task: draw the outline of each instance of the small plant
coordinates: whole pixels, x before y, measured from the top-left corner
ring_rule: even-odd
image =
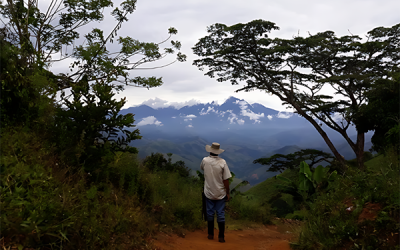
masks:
[[[309,166],[304,160],[300,165],[298,176],[298,183],[279,175],[276,178],[284,182],[284,185],[279,185],[281,192],[291,194],[296,199],[302,201],[306,201],[315,199],[315,195],[317,191],[320,191],[328,186],[330,182],[334,181],[337,177],[337,173],[336,170],[330,173],[328,167],[324,167],[320,164],[312,173]]]

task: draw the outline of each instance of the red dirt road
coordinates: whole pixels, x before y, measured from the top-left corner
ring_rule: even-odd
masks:
[[[217,237],[212,240],[207,239],[207,234],[206,230],[197,230],[193,232],[186,232],[184,237],[180,237],[176,235],[168,235],[162,232],[158,235],[153,243],[156,250],[185,250],[189,249],[196,250],[222,250],[220,249],[229,250],[290,250],[289,244],[289,240],[293,238],[293,234],[288,232],[279,232],[277,226],[263,226],[259,228],[240,230],[227,230],[225,234],[226,243],[219,243]],[[218,236],[218,232],[216,229],[214,235]]]

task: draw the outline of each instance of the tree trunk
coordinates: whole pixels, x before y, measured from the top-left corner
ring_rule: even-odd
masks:
[[[364,151],[365,137],[365,133],[359,132],[357,134],[357,139],[355,151],[356,156],[357,160],[357,165],[360,170],[365,170],[364,161]]]
[[[347,165],[345,160],[343,156],[338,152],[333,144],[330,140],[326,133],[313,118],[306,114],[298,105],[294,104],[293,105],[294,107],[300,115],[301,115],[311,123],[316,129],[320,134],[340,164],[344,171],[347,167]]]

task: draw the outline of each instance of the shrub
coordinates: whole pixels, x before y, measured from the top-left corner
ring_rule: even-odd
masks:
[[[93,181],[92,173],[66,166],[60,161],[42,138],[29,130],[16,129],[12,130],[3,130],[1,135],[2,143],[0,159],[0,186],[1,210],[0,219],[2,247],[19,247],[47,249],[108,249],[137,248],[146,244],[145,239],[153,234],[160,228],[156,225],[164,224],[164,229],[185,228],[198,228],[201,224],[201,184],[191,177],[183,177],[178,172],[160,171],[152,172],[140,165],[136,155],[128,152],[117,152],[112,157],[101,182]]]
[[[400,201],[399,192],[395,191],[400,189],[400,185],[398,156],[381,157],[379,161],[374,161],[375,165],[367,165],[368,171],[361,171],[350,167],[344,176],[334,181],[331,188],[318,196],[315,202],[311,204],[310,209],[305,218],[306,222],[303,227],[297,243],[292,246],[298,249],[337,249],[341,247],[347,247],[351,246],[355,249],[394,249],[399,244],[397,234],[400,228],[399,217]],[[369,211],[370,207],[375,207],[380,208],[374,212],[375,216],[369,219],[363,219],[362,213]]]

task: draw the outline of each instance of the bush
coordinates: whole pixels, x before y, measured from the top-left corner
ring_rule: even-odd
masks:
[[[395,191],[400,189],[399,166],[398,156],[393,156],[382,157],[371,165],[367,164],[368,170],[364,172],[350,167],[345,175],[332,183],[332,187],[327,191],[319,195],[314,203],[311,203],[310,209],[305,218],[306,222],[303,227],[297,243],[292,246],[298,249],[337,249],[343,247],[358,249],[394,249],[399,243],[397,234],[400,228],[399,217],[400,201],[399,192]],[[367,219],[363,219],[368,211],[374,211],[372,217]],[[375,207],[375,211],[370,208]]]
[[[153,173],[145,167],[140,165],[136,154],[117,152],[107,166],[106,174],[102,182],[93,182],[91,173],[64,165],[43,140],[32,131],[21,129],[3,130],[1,134],[2,143],[0,159],[0,186],[1,210],[0,219],[2,246],[48,249],[108,249],[137,248],[143,246],[146,238],[156,233],[160,224],[164,224],[163,229],[186,228],[198,228],[201,224],[201,184],[192,178],[182,177],[179,173],[164,171],[157,171]]]
[[[194,178],[183,177],[178,174],[180,173],[171,173],[167,171],[159,171],[155,173],[149,174],[149,187],[151,191],[151,195],[148,199],[149,203],[148,204],[149,209],[154,212],[154,216],[161,224],[172,225],[173,227],[180,226],[191,228],[196,228],[200,226],[202,222],[201,206],[202,202],[201,199],[202,183],[195,182]]]

